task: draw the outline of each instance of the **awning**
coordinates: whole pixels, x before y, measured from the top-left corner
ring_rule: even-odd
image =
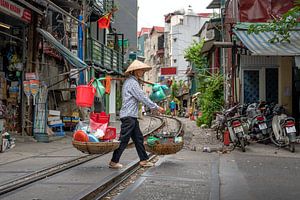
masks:
[[[212,9],[221,8],[221,0],[212,0],[212,2],[205,8],[208,9]]]
[[[62,44],[58,41],[48,32],[42,29],[38,28],[37,27],[37,31],[53,46],[67,61],[75,67],[80,68],[84,68],[88,66],[86,63],[76,56],[68,49]]]
[[[292,42],[285,42],[271,43],[268,41],[274,37],[274,33],[272,32],[262,32],[258,34],[253,33],[249,34],[248,35],[247,30],[243,29],[233,29],[234,32],[241,41],[253,54],[253,55],[270,56],[295,56],[300,55],[300,29],[299,31],[295,30],[294,31],[290,31],[290,36],[291,34],[290,41]]]
[[[201,50],[201,53],[204,54],[210,51],[215,47],[225,48],[229,48],[233,46],[233,43],[231,42],[224,42],[212,40],[207,40],[209,41],[205,41]]]
[[[207,40],[209,41],[205,41],[202,47],[201,52],[203,54],[208,52],[212,49],[214,45],[212,44],[216,41],[214,40]]]

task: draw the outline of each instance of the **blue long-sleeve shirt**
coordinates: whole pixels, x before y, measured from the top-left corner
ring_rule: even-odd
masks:
[[[124,82],[122,90],[122,106],[120,112],[120,118],[128,117],[128,116],[137,118],[138,116],[138,106],[139,102],[141,102],[145,105],[151,109],[158,109],[159,106],[155,103],[150,100],[145,94],[140,85],[136,77],[135,76],[131,76]]]

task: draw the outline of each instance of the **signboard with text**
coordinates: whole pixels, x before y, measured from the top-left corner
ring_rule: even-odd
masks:
[[[162,67],[161,70],[161,75],[176,75],[177,73],[177,68],[175,67]]]
[[[2,12],[14,17],[15,17],[24,21],[28,23],[32,22],[31,21],[31,11],[22,7],[17,4],[13,3],[12,1],[6,0],[0,0],[0,12]]]

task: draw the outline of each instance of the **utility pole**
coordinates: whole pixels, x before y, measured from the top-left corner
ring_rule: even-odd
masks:
[[[78,57],[82,60],[84,60],[84,35],[85,37],[84,30],[85,30],[84,23],[79,23],[78,26]],[[85,22],[85,12],[86,4],[85,0],[83,0],[82,3],[82,9],[81,14],[78,19],[81,22]],[[79,74],[79,84],[84,84],[85,80],[84,73],[84,71],[81,71]]]
[[[223,68],[224,80],[223,90],[224,92],[224,99],[226,105],[228,103],[228,99],[227,80],[227,70],[225,64],[226,66],[225,52],[225,48],[222,48],[221,52],[221,67]],[[225,24],[224,21],[225,21],[224,17],[225,5],[225,0],[221,0],[221,7],[220,11],[221,23],[221,34],[222,42],[225,42],[225,32],[224,28]]]

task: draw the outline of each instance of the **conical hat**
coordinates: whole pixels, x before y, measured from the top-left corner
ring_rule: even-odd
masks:
[[[135,70],[141,69],[145,69],[143,70],[147,71],[151,69],[153,68],[148,65],[140,61],[136,60],[134,61],[133,61],[127,69],[125,73],[125,75],[127,75],[131,72]]]

